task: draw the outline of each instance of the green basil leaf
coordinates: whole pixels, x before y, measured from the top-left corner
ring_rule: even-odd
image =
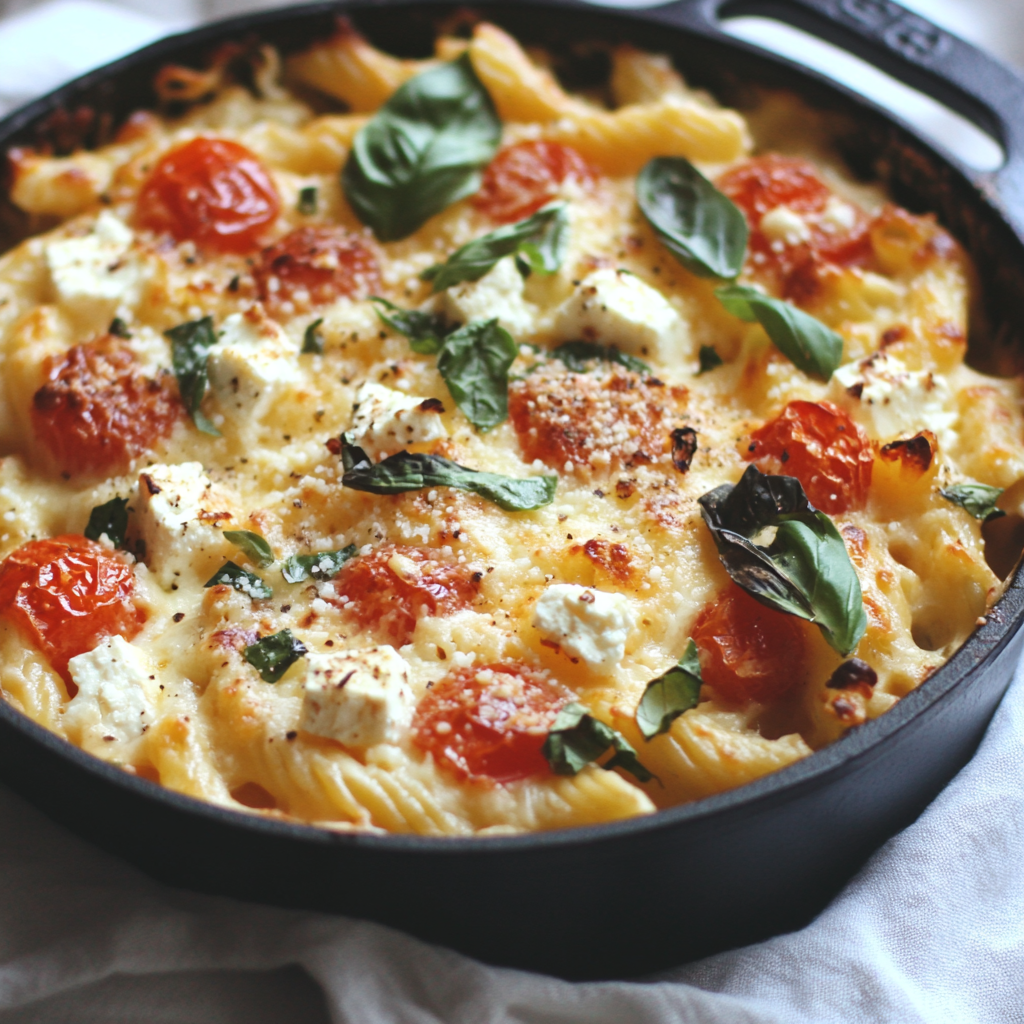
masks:
[[[568,369],[574,372],[586,372],[589,368],[588,364],[597,360],[615,363],[633,372],[647,376],[651,374],[650,367],[641,360],[622,352],[616,346],[605,346],[595,343],[583,341],[573,341],[559,345],[551,352],[551,356],[563,362]]]
[[[716,289],[715,293],[721,303],[730,313],[747,322],[759,322],[777,348],[804,373],[828,381],[842,360],[843,338],[820,321],[790,303],[768,296],[754,288],[736,285],[728,285]]]
[[[454,61],[429,69],[403,84],[357,134],[341,177],[346,198],[361,221],[370,226],[381,241],[393,241],[412,235],[426,220],[479,189],[482,169],[495,154],[501,137],[501,124],[490,97],[473,70],[468,53]]]
[[[713,346],[701,345],[699,352],[699,361],[700,367],[698,372],[698,376],[723,365],[723,361]]]
[[[118,316],[112,319],[108,329],[108,333],[114,336],[124,339],[128,339],[132,337],[131,332],[124,320]]]
[[[601,766],[607,770],[617,767],[627,771],[641,782],[649,782],[657,777],[642,765],[636,751],[620,733],[592,716],[580,704],[572,702],[561,709],[552,725],[542,751],[553,771],[561,775],[575,775],[585,766],[594,762],[610,749],[614,751],[613,756]]]
[[[412,310],[405,310],[380,297],[372,296],[369,301],[381,304],[388,312],[374,306],[375,311],[382,322],[400,334],[406,337],[413,351],[419,354],[428,355],[435,354],[439,352],[449,331],[446,327],[444,318],[438,314]]]
[[[269,543],[259,534],[249,531],[224,531],[223,536],[247,555],[253,563],[262,568],[266,568],[275,561],[275,555]]]
[[[255,574],[243,569],[232,561],[227,561],[204,586],[209,588],[219,584],[226,584],[255,600],[262,599],[267,599],[273,596],[273,591],[260,577]]]
[[[737,485],[724,484],[699,498],[703,517],[716,543],[721,560],[732,579],[763,604],[815,623],[828,643],[844,657],[855,649],[867,626],[860,585],[844,543],[830,518],[810,505],[798,479],[784,476],[766,476],[751,464]],[[754,544],[754,538],[765,529],[774,527],[776,536],[767,547]]]
[[[97,542],[104,533],[116,549],[122,547],[127,530],[128,520],[128,498],[115,497],[109,501],[92,509],[83,536]]]
[[[198,320],[184,323],[165,332],[165,336],[170,339],[172,348],[172,364],[177,379],[182,400],[197,429],[211,436],[220,436],[220,432],[202,412],[200,407],[207,388],[208,376],[207,368],[209,352],[217,341],[212,317],[208,316]]]
[[[701,669],[696,646],[693,640],[689,639],[686,651],[676,666],[648,684],[637,708],[636,722],[646,741],[668,731],[673,721],[687,710],[697,706],[702,682]]]
[[[289,583],[298,583],[310,578],[323,582],[334,578],[346,562],[355,556],[357,548],[352,544],[342,549],[307,555],[297,555],[289,557],[282,565],[282,577]]]
[[[421,278],[432,282],[433,293],[438,293],[464,281],[476,281],[483,277],[504,257],[521,252],[529,269],[544,274],[555,273],[561,265],[568,243],[568,220],[565,203],[557,202],[546,205],[530,217],[513,224],[503,226],[460,247],[442,264],[429,268],[421,274]]]
[[[268,683],[276,683],[294,663],[307,654],[307,648],[287,628],[277,633],[269,635],[246,647],[244,653],[245,659],[256,668],[263,680]]]
[[[518,353],[518,347],[510,334],[494,320],[472,322],[448,335],[440,351],[437,367],[458,407],[476,428],[485,432],[502,423],[508,416],[508,372]]]
[[[308,186],[300,189],[298,197],[297,210],[301,215],[310,216],[317,214],[318,204],[318,190],[317,186]]]
[[[300,352],[302,354],[323,354],[324,350],[324,342],[319,330],[323,322],[323,318],[318,318],[309,324],[304,333],[303,343]]]
[[[370,493],[389,495],[435,487],[451,487],[476,493],[507,511],[529,511],[548,505],[553,499],[557,485],[557,476],[515,478],[471,469],[439,456],[399,452],[374,465],[362,449],[343,443],[342,456],[345,471],[342,480],[343,486]]]
[[[996,507],[996,503],[1002,494],[1003,489],[974,482],[952,484],[949,488],[940,489],[941,496],[952,503],[964,508],[970,515],[979,520],[986,521],[1005,516],[1007,512]]]
[[[661,241],[684,267],[698,276],[733,280],[740,272],[744,261],[749,232],[745,216],[739,208],[710,182],[686,159],[679,157],[661,157],[650,160],[636,180],[636,193],[639,207]]]

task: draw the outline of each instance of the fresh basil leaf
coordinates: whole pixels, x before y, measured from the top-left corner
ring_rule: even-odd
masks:
[[[433,293],[438,293],[464,281],[476,281],[483,277],[504,257],[521,252],[530,270],[545,274],[555,273],[561,265],[568,242],[568,220],[565,203],[555,202],[543,207],[530,217],[513,224],[503,226],[460,247],[442,264],[434,266],[423,272],[421,278],[432,282]]]
[[[266,568],[275,561],[275,556],[269,543],[259,534],[249,531],[224,531],[223,536],[247,555],[253,563],[262,568]]]
[[[574,341],[560,344],[551,352],[551,356],[561,361],[572,372],[587,372],[589,362],[597,360],[615,363],[633,372],[647,376],[651,374],[649,366],[641,360],[622,352],[616,346],[605,346],[595,343],[583,341]]]
[[[730,313],[747,322],[759,322],[777,348],[803,372],[827,382],[840,363],[843,349],[843,338],[821,322],[790,303],[770,297],[750,286],[728,285],[716,289],[715,293],[721,303]]]
[[[267,599],[273,596],[273,591],[260,577],[255,574],[243,569],[232,561],[227,561],[204,586],[209,588],[219,584],[226,584],[255,600],[262,599]]]
[[[732,579],[763,604],[815,623],[828,643],[844,657],[854,650],[864,633],[867,623],[859,581],[842,538],[829,517],[809,504],[800,482],[794,477],[766,476],[751,464],[737,485],[725,484],[703,495],[699,500],[703,516],[716,543],[721,560]],[[775,528],[775,537],[767,547],[754,544],[755,537],[767,528]]]
[[[601,766],[607,770],[618,767],[630,773],[642,783],[657,777],[642,765],[635,750],[620,733],[592,716],[580,704],[572,702],[561,709],[552,725],[542,751],[553,771],[561,775],[575,775],[585,766],[594,762],[611,748],[614,752],[613,756]]]
[[[485,432],[502,423],[508,416],[508,372],[518,353],[518,348],[510,334],[494,320],[472,322],[448,335],[439,353],[437,367],[458,407],[476,428]]]
[[[389,313],[374,305],[375,311],[382,322],[407,338],[413,351],[419,354],[428,355],[435,354],[439,352],[449,331],[446,327],[444,318],[438,314],[412,310],[405,310],[380,297],[372,296],[369,301],[381,304]]]
[[[941,496],[952,503],[964,508],[972,517],[983,521],[987,521],[1005,516],[1007,512],[995,506],[1004,489],[973,482],[952,484],[949,488],[940,489]]]
[[[132,337],[131,332],[124,320],[118,316],[112,319],[108,329],[108,334],[124,339],[128,339]]]
[[[284,580],[292,584],[302,582],[310,578],[323,582],[334,578],[346,562],[355,556],[357,548],[352,544],[342,549],[307,555],[297,555],[289,557],[282,565],[281,569]]]
[[[300,189],[298,197],[297,210],[301,215],[310,216],[317,214],[318,204],[318,188],[315,186],[308,186]]]
[[[740,272],[744,261],[749,232],[745,216],[739,208],[710,182],[686,159],[679,157],[658,157],[648,162],[636,180],[636,193],[639,207],[661,241],[684,267],[698,276],[733,280]]]
[[[309,324],[305,330],[300,354],[323,354],[324,350],[324,342],[319,330],[323,322],[323,318],[318,318]]]
[[[515,478],[471,469],[439,456],[399,452],[376,464],[372,463],[362,449],[343,443],[342,454],[344,473],[342,480],[343,486],[370,493],[389,495],[435,487],[451,487],[476,493],[507,511],[529,511],[548,505],[553,499],[557,485],[557,476]]]
[[[262,679],[268,683],[276,683],[294,663],[307,654],[307,648],[287,628],[277,633],[264,637],[245,648],[244,655],[246,660],[257,669]]]
[[[699,352],[699,361],[700,367],[697,375],[703,374],[723,365],[723,361],[713,346],[705,345],[701,345]]]
[[[122,547],[127,530],[128,520],[128,498],[115,497],[109,501],[92,509],[83,536],[97,542],[104,533],[116,549]]]
[[[687,710],[697,706],[701,687],[703,682],[697,648],[693,640],[689,639],[686,651],[677,665],[661,676],[649,682],[639,703],[636,714],[637,725],[646,740],[668,731],[673,721]]]
[[[209,352],[217,341],[212,317],[208,316],[198,320],[184,323],[165,332],[165,336],[170,339],[172,348],[172,364],[177,379],[182,400],[197,429],[211,436],[220,436],[220,432],[202,412],[200,407],[207,388],[208,376],[207,368]]]
[[[403,84],[357,134],[341,177],[346,198],[362,222],[370,226],[381,241],[393,241],[409,236],[431,217],[480,188],[481,168],[493,158],[501,138],[501,124],[489,94],[476,76],[467,53],[456,60],[427,70]]]

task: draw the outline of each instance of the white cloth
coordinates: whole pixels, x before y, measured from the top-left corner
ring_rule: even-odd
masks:
[[[1024,1022],[1024,680],[1021,675],[1001,706],[976,757],[915,824],[886,844],[819,919],[802,931],[682,967],[645,982],[576,984],[487,966],[375,925],[324,915],[284,911],[170,890],[81,842],[0,787],[0,1024],[243,1024],[310,1024],[322,1022],[437,1024],[690,1024],[1004,1024]],[[255,5],[233,0],[133,0],[120,9],[92,0],[53,0],[38,8],[16,1],[3,9],[14,16],[0,25],[0,110],[191,21]],[[1024,3],[917,0],[914,6],[1013,59],[1024,37]]]

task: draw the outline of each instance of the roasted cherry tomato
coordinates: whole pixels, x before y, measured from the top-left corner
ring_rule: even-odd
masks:
[[[470,605],[479,588],[479,574],[462,565],[441,560],[437,551],[397,545],[380,548],[347,562],[334,582],[338,600],[363,628],[376,628],[398,644],[408,643],[415,629],[417,619],[422,615],[443,615]]]
[[[736,704],[754,701],[765,703],[780,697],[801,680],[805,646],[802,622],[796,618],[763,605],[735,584],[731,585],[700,613],[691,635],[699,651],[703,680],[725,701]]]
[[[69,659],[92,650],[110,636],[119,635],[130,641],[138,632],[145,617],[136,609],[133,598],[135,580],[133,570],[121,556],[80,535],[64,535],[55,538],[31,541],[9,555],[0,568],[0,612],[17,625],[26,638],[38,646],[68,686],[71,696],[77,691],[67,670]]]
[[[501,150],[485,170],[481,187],[473,200],[476,207],[499,223],[510,223],[527,217],[558,196],[561,185],[569,178],[585,185],[593,183],[597,176],[595,169],[573,148],[556,142],[538,140],[518,143]]]
[[[137,206],[137,221],[141,226],[157,232],[167,232],[178,242],[189,240],[201,247],[224,253],[248,253],[257,247],[262,237],[278,216],[280,200],[269,174],[257,157],[243,146],[228,140],[200,137],[172,149],[158,163],[141,190]]]
[[[843,410],[828,402],[793,401],[788,404],[778,416],[752,433],[744,454],[746,460],[756,462],[763,472],[797,477],[813,505],[832,515],[863,506],[871,482],[874,453],[867,435]]]
[[[276,243],[263,251],[261,260],[254,271],[261,299],[271,307],[291,303],[293,308],[303,309],[332,302],[340,297],[365,298],[379,290],[380,277],[377,259],[372,249],[361,239],[340,227],[328,226],[308,226],[295,229]]]
[[[417,709],[413,725],[413,741],[421,749],[432,754],[438,763],[451,769],[461,778],[506,782],[549,773],[550,768],[541,751],[549,731],[560,709],[572,699],[569,692],[540,673],[523,666],[492,665],[482,669],[466,668],[456,670],[429,690]]]
[[[168,436],[183,410],[177,388],[170,373],[155,379],[144,376],[132,352],[110,336],[75,346],[62,356],[49,358],[44,367],[46,382],[33,397],[31,413],[35,434],[65,473],[101,471],[108,473],[123,472],[131,460],[151,448],[159,439]]]

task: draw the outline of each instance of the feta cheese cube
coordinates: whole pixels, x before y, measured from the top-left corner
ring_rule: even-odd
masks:
[[[440,417],[445,408],[438,399],[412,396],[373,382],[364,382],[356,393],[352,421],[348,436],[352,443],[361,447],[372,457],[379,458],[406,448],[409,444],[432,441],[448,436]]]
[[[333,739],[351,747],[367,747],[380,743],[397,743],[410,725],[414,709],[414,697],[408,682],[408,665],[392,646],[385,645],[375,648],[326,654],[307,655],[300,728],[312,734]]]
[[[612,671],[623,658],[627,639],[635,624],[635,615],[625,595],[569,584],[555,584],[548,587],[536,603],[532,625],[569,655],[583,660],[593,671],[603,674]]]
[[[626,271],[600,268],[583,279],[574,293],[555,314],[555,334],[561,340],[584,340],[618,347],[621,351],[641,357],[650,357],[662,362],[678,362],[693,356],[693,347],[687,324],[661,293]]]
[[[471,321],[498,319],[500,325],[516,338],[527,336],[534,331],[536,311],[524,298],[525,281],[516,267],[513,256],[498,261],[486,275],[477,281],[458,284],[446,290],[439,298],[440,311],[450,320],[465,324]]]

